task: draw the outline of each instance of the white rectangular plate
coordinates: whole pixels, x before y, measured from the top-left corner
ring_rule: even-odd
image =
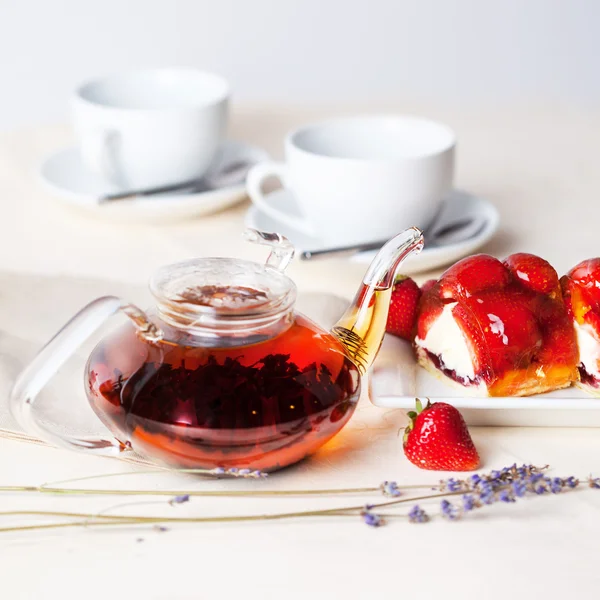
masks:
[[[456,387],[418,366],[409,343],[389,335],[385,339],[372,371],[370,379],[370,399],[376,406],[392,408],[414,409],[416,397],[433,401],[446,402],[455,406],[460,410],[468,424],[478,426],[599,427],[600,427],[600,398],[594,397],[576,387],[528,397],[469,397],[467,388]]]

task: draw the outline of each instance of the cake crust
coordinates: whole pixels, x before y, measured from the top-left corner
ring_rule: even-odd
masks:
[[[500,397],[502,394],[493,393],[494,389],[490,389],[484,385],[466,385],[449,376],[437,367],[430,357],[428,352],[419,346],[415,348],[418,364],[427,371],[453,388],[462,391],[469,397]],[[539,377],[527,377],[525,373],[516,373],[522,381],[518,386],[512,388],[511,396],[521,397],[544,393],[556,390],[570,387],[573,382],[571,377],[567,377],[561,382],[556,380],[550,383]],[[595,388],[589,385],[577,381],[577,386],[599,397],[600,397],[600,388]]]

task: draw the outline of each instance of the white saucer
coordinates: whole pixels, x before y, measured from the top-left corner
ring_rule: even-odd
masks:
[[[427,271],[446,265],[474,252],[492,238],[499,226],[499,215],[497,210],[489,201],[459,190],[453,190],[446,195],[441,211],[436,219],[435,228],[438,232],[447,224],[465,219],[471,219],[479,225],[472,230],[472,234],[461,240],[446,243],[438,243],[433,247],[427,248],[427,235],[425,239],[425,247],[419,255],[409,257],[403,265],[401,270],[405,274],[410,274]],[[298,252],[321,250],[327,248],[322,241],[299,232],[260,211],[256,206],[252,205],[246,214],[245,222],[246,226],[265,231],[282,233],[294,244]],[[265,199],[291,215],[301,215],[292,193],[284,189],[279,189],[267,195]],[[369,264],[376,252],[371,251],[351,255],[350,261]],[[318,260],[326,260],[325,256]]]
[[[43,161],[39,173],[44,184],[55,197],[71,206],[85,210],[95,215],[112,219],[159,223],[185,219],[213,213],[222,210],[243,200],[246,196],[244,183],[198,193],[174,192],[141,198],[114,201],[100,204],[97,199],[101,196],[122,191],[117,187],[107,182],[87,169],[83,164],[77,147],[69,147],[56,152]],[[224,142],[218,163],[213,169],[241,158],[258,163],[269,159],[267,153],[261,149],[242,142],[229,140]]]

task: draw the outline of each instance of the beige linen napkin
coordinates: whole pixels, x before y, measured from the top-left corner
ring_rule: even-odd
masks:
[[[12,417],[8,404],[9,393],[16,376],[46,342],[82,307],[95,298],[106,294],[117,295],[145,306],[150,302],[149,292],[140,287],[116,282],[66,277],[49,277],[0,272],[0,437],[41,444],[43,442],[27,434]],[[100,337],[96,336],[67,363],[58,376],[40,395],[39,404],[51,423],[67,434],[100,432],[102,426],[94,415],[85,398],[83,386],[83,369],[86,353]],[[142,457],[131,454],[126,458],[146,462]]]

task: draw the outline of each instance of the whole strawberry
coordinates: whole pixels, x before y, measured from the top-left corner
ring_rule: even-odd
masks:
[[[465,422],[459,411],[454,407],[446,403],[429,403],[423,408],[422,403],[417,398],[416,405],[416,412],[412,411],[407,414],[411,420],[405,431],[404,438],[404,453],[410,461],[421,469],[445,471],[468,471],[477,469],[480,463],[480,459]]]
[[[412,341],[417,318],[417,311],[419,300],[421,296],[421,291],[418,286],[411,278],[403,276],[397,277],[392,291],[386,327],[387,332],[407,340]]]

